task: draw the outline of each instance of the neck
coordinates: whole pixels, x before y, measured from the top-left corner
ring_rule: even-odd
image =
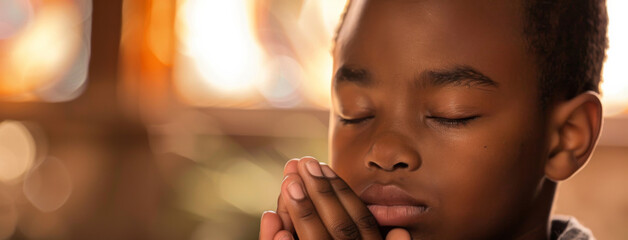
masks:
[[[531,209],[534,209],[525,215],[526,216],[522,222],[521,226],[518,231],[515,232],[513,239],[520,240],[550,240],[550,219],[557,183],[546,179],[540,184],[539,194],[536,201],[532,204]]]

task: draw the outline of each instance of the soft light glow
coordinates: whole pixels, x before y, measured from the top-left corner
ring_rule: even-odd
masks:
[[[30,169],[35,159],[36,151],[35,141],[27,128],[22,123],[15,121],[5,121],[0,123],[0,181],[7,183],[11,182],[21,177],[24,173]]]
[[[328,108],[330,104],[330,97],[332,58],[330,52],[335,31],[346,1],[327,0],[293,1],[289,2],[271,1],[262,3],[251,0],[217,1],[182,0],[178,2],[175,26],[178,43],[177,49],[178,53],[173,61],[173,73],[179,96],[192,105],[208,106],[256,108],[261,107],[288,108],[301,107]]]
[[[42,84],[42,86],[35,91],[39,99],[48,102],[59,102],[72,100],[80,95],[86,87],[88,73],[90,54],[90,48],[89,43],[83,42],[79,52],[72,65],[65,73],[62,78],[57,81],[53,81]]]
[[[607,0],[607,6],[609,18],[608,32],[609,42],[609,48],[607,51],[607,59],[604,66],[603,73],[603,82],[601,86],[602,90],[605,115],[610,116],[622,113],[626,113],[628,109],[628,78],[625,73],[626,63],[628,63],[628,28],[625,27],[628,25],[628,15],[624,14],[628,11],[628,2],[621,0]]]
[[[28,22],[32,16],[32,6],[29,0],[10,0],[8,1],[0,1],[0,39],[6,39],[11,37],[22,29]]]
[[[322,15],[323,20],[325,28],[329,35],[330,36],[334,36],[337,29],[342,12],[346,4],[346,1],[338,0],[320,0]]]
[[[67,169],[63,162],[55,158],[47,158],[33,169],[27,176],[23,185],[23,192],[27,199],[39,210],[45,212],[52,212],[64,205],[70,196],[73,188],[73,185]]]
[[[151,50],[154,53],[158,60],[165,64],[170,64],[172,55],[173,44],[172,40],[173,40],[172,11],[174,1],[168,1],[159,0],[155,1],[151,1],[150,16],[150,22],[148,32],[148,43]]]
[[[91,37],[92,5],[92,0],[83,0],[79,1],[72,1],[73,6],[70,8],[80,16],[80,21],[66,27],[71,28],[71,31],[81,35],[80,43],[74,50],[76,54],[69,69],[65,69],[65,71],[61,77],[55,81],[55,79],[48,81],[35,91],[38,98],[47,102],[57,102],[68,101],[74,99],[80,95],[86,87],[91,51]]]
[[[262,56],[260,48],[252,33],[247,8],[250,1],[244,0],[216,1],[196,0],[187,0],[180,6],[177,16],[177,34],[181,43],[179,51],[193,59],[196,67],[205,82],[211,88],[217,89],[222,93],[243,95],[241,94],[252,91],[260,79],[262,68],[261,64]]]
[[[330,45],[326,45],[326,47],[320,47],[319,50],[314,53],[312,57],[312,61],[308,63],[307,68],[309,70],[306,76],[308,87],[303,93],[317,107],[328,109],[331,105],[331,94],[330,96],[331,88],[332,68],[333,60],[329,50]]]
[[[301,103],[302,99],[298,90],[302,83],[304,74],[299,63],[292,58],[285,56],[277,56],[268,66],[269,71],[268,79],[265,83],[259,87],[259,90],[272,106],[280,108],[287,108],[294,107]]]
[[[297,45],[296,51],[299,51],[299,55],[307,56],[307,58],[301,59],[305,74],[304,77],[304,83],[306,87],[302,93],[315,107],[324,108],[329,108],[331,101],[330,95],[331,87],[332,65],[333,62],[331,54],[332,41],[343,10],[345,1],[322,0],[320,1],[307,1],[303,7],[298,23],[295,35],[291,37],[293,44]]]
[[[70,3],[59,2],[41,7],[32,21],[26,28],[12,39],[7,48],[6,52],[0,53],[1,58],[0,63],[0,98],[9,96],[14,100],[26,100],[35,98],[33,91],[44,85],[53,84],[61,79],[72,63],[78,53],[81,40],[80,35],[80,29],[76,27],[81,17],[75,6]]]

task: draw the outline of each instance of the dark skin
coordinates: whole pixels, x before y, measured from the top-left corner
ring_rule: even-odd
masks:
[[[601,126],[601,104],[596,93],[586,92],[571,99],[561,99],[559,94],[546,109],[540,107],[539,85],[534,56],[529,53],[524,40],[522,10],[519,1],[388,1],[355,1],[348,13],[334,50],[333,104],[330,121],[330,168],[323,166],[323,172],[336,172],[320,176],[310,174],[306,165],[312,158],[292,160],[287,164],[277,213],[264,213],[259,239],[278,239],[296,234],[302,239],[352,238],[358,236],[363,239],[402,238],[425,239],[548,239],[548,225],[556,183],[569,177],[586,163],[595,145]],[[364,219],[373,219],[363,194],[369,187],[377,184],[396,187],[421,202],[420,207],[426,210],[409,221],[388,221],[376,217],[378,224],[364,224]],[[291,198],[288,189],[295,183],[306,193],[298,200]]]

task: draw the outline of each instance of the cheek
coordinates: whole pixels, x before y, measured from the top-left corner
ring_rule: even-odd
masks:
[[[506,225],[507,219],[516,218],[527,205],[532,201],[531,197],[543,176],[542,165],[538,164],[542,154],[542,143],[538,137],[528,133],[539,133],[537,128],[510,121],[506,127],[494,125],[492,130],[488,130],[483,134],[474,134],[472,139],[462,139],[442,148],[456,149],[456,151],[440,151],[448,154],[441,164],[434,164],[441,176],[438,189],[442,201],[445,221],[469,229],[469,231],[490,232],[482,223],[501,222]],[[495,224],[490,228],[497,229],[506,227]]]
[[[329,164],[331,168],[339,174],[343,171],[346,167],[345,161],[340,161],[340,159],[344,159],[347,152],[346,150],[349,146],[350,141],[347,135],[342,133],[339,129],[338,124],[330,123],[329,142]]]
[[[332,169],[354,189],[361,178],[358,169],[362,166],[361,159],[364,159],[364,155],[368,149],[364,147],[366,143],[359,138],[355,138],[353,133],[339,126],[340,123],[330,124],[329,152],[329,164]]]

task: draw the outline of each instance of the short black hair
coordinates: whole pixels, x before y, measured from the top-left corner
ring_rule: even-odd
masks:
[[[605,51],[608,46],[607,31],[608,19],[605,0],[522,0],[524,12],[524,22],[523,33],[526,39],[528,49],[536,56],[540,90],[541,104],[544,108],[553,101],[557,99],[570,99],[585,91],[594,91],[599,93],[599,88],[603,63],[605,59]],[[334,39],[335,44],[352,0],[348,0],[339,25],[338,25]]]
[[[608,45],[607,34],[608,19],[605,0],[524,0],[525,18],[524,34],[531,52],[536,55],[540,84],[540,91],[543,107],[557,99],[570,99],[586,91],[594,91],[599,93],[599,88],[603,63],[605,59],[605,51]]]

